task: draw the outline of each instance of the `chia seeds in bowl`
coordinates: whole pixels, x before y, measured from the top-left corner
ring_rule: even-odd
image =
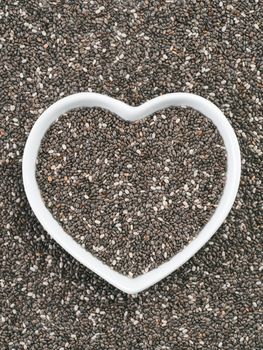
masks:
[[[105,263],[123,274],[133,277],[149,271],[172,257],[191,241],[210,218],[216,207],[223,189],[225,180],[226,156],[222,139],[213,124],[194,110],[189,109],[169,108],[136,122],[126,122],[107,111],[98,108],[74,110],[63,116],[50,128],[42,142],[37,165],[37,178],[43,199],[53,216],[72,237],[86,249]]]

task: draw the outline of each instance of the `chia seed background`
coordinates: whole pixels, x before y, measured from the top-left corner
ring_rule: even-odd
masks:
[[[1,15],[1,145],[1,255],[1,325],[0,342],[3,349],[166,349],[260,349],[262,344],[260,321],[262,314],[260,273],[262,220],[260,214],[262,203],[262,183],[260,170],[262,161],[260,142],[262,138],[261,70],[262,58],[261,7],[258,1],[193,1],[187,5],[182,1],[108,2],[56,2],[15,1],[2,4]],[[239,193],[234,206],[226,221],[210,242],[184,266],[160,283],[137,296],[126,296],[93,274],[64,252],[42,229],[30,209],[23,190],[21,171],[21,159],[27,135],[41,112],[60,97],[76,92],[91,90],[113,96],[134,105],[164,93],[176,91],[188,91],[202,95],[217,104],[233,125],[240,143],[242,155],[242,177]]]

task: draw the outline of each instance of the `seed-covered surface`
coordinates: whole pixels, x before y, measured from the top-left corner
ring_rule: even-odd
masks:
[[[211,122],[191,110],[170,108],[140,121],[132,123],[126,122],[102,109],[78,110],[60,118],[51,128],[46,135],[38,158],[37,175],[40,188],[45,202],[53,215],[67,232],[77,240],[80,244],[113,268],[131,277],[147,272],[179,252],[199,231],[208,220],[214,211],[224,185],[226,157],[222,139]]]
[[[116,349],[156,350],[193,349],[262,349],[262,269],[261,265],[262,218],[261,214],[262,200],[262,98],[262,45],[262,7],[259,1],[100,1],[64,1],[27,1],[2,1],[1,8],[1,110],[1,149],[0,214],[1,236],[0,343],[2,349],[83,349],[87,350]],[[111,95],[130,104],[137,105],[162,93],[177,91],[190,91],[201,95],[215,102],[230,121],[238,136],[242,154],[242,177],[238,197],[228,218],[209,243],[187,263],[169,277],[148,290],[136,296],[129,296],[120,292],[90,272],[61,249],[41,227],[30,209],[24,193],[21,175],[21,159],[27,135],[41,112],[60,97],[76,92],[91,90]]]

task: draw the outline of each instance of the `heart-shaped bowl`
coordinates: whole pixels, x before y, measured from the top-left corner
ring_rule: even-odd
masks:
[[[166,277],[187,261],[204,246],[221,225],[227,216],[234,202],[239,186],[241,171],[241,159],[239,145],[235,134],[230,124],[219,108],[205,98],[189,93],[171,93],[157,97],[136,107],[131,106],[108,96],[96,93],[77,93],[61,99],[45,110],[35,123],[28,137],[23,154],[23,183],[28,200],[34,213],[46,231],[69,253],[76,259],[91,270],[114,286],[126,293],[134,294],[144,290]],[[146,273],[135,278],[131,278],[118,273],[98,259],[76,242],[71,236],[67,234],[45,206],[35,176],[38,152],[42,139],[52,123],[65,113],[75,108],[86,107],[100,107],[108,110],[127,121],[139,120],[160,110],[171,106],[184,107],[190,107],[200,112],[214,123],[223,139],[227,154],[227,170],[225,186],[217,208],[211,218],[194,239],[183,249],[168,261],[163,263],[158,267]]]

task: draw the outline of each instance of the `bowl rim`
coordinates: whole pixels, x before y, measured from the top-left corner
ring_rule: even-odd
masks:
[[[105,280],[122,291],[129,294],[135,294],[148,288],[166,277],[186,262],[205,245],[221,225],[227,216],[235,200],[240,181],[241,171],[241,158],[239,144],[234,131],[228,120],[217,106],[205,98],[194,94],[182,92],[170,93],[156,97],[138,106],[131,106],[121,101],[102,94],[90,92],[83,92],[67,96],[59,100],[46,109],[37,120],[30,131],[24,150],[22,164],[22,173],[25,192],[31,207],[38,220],[44,228],[57,243],[76,259]],[[192,241],[170,259],[156,268],[134,278],[129,277],[117,272],[87,251],[68,234],[63,229],[46,207],[42,199],[35,175],[38,153],[41,142],[45,134],[52,124],[63,114],[75,108],[98,107],[108,110],[127,121],[133,121],[142,119],[162,109],[170,107],[189,107],[198,111],[211,121],[217,128],[224,142],[227,158],[227,168],[225,185],[218,205],[213,215]]]

